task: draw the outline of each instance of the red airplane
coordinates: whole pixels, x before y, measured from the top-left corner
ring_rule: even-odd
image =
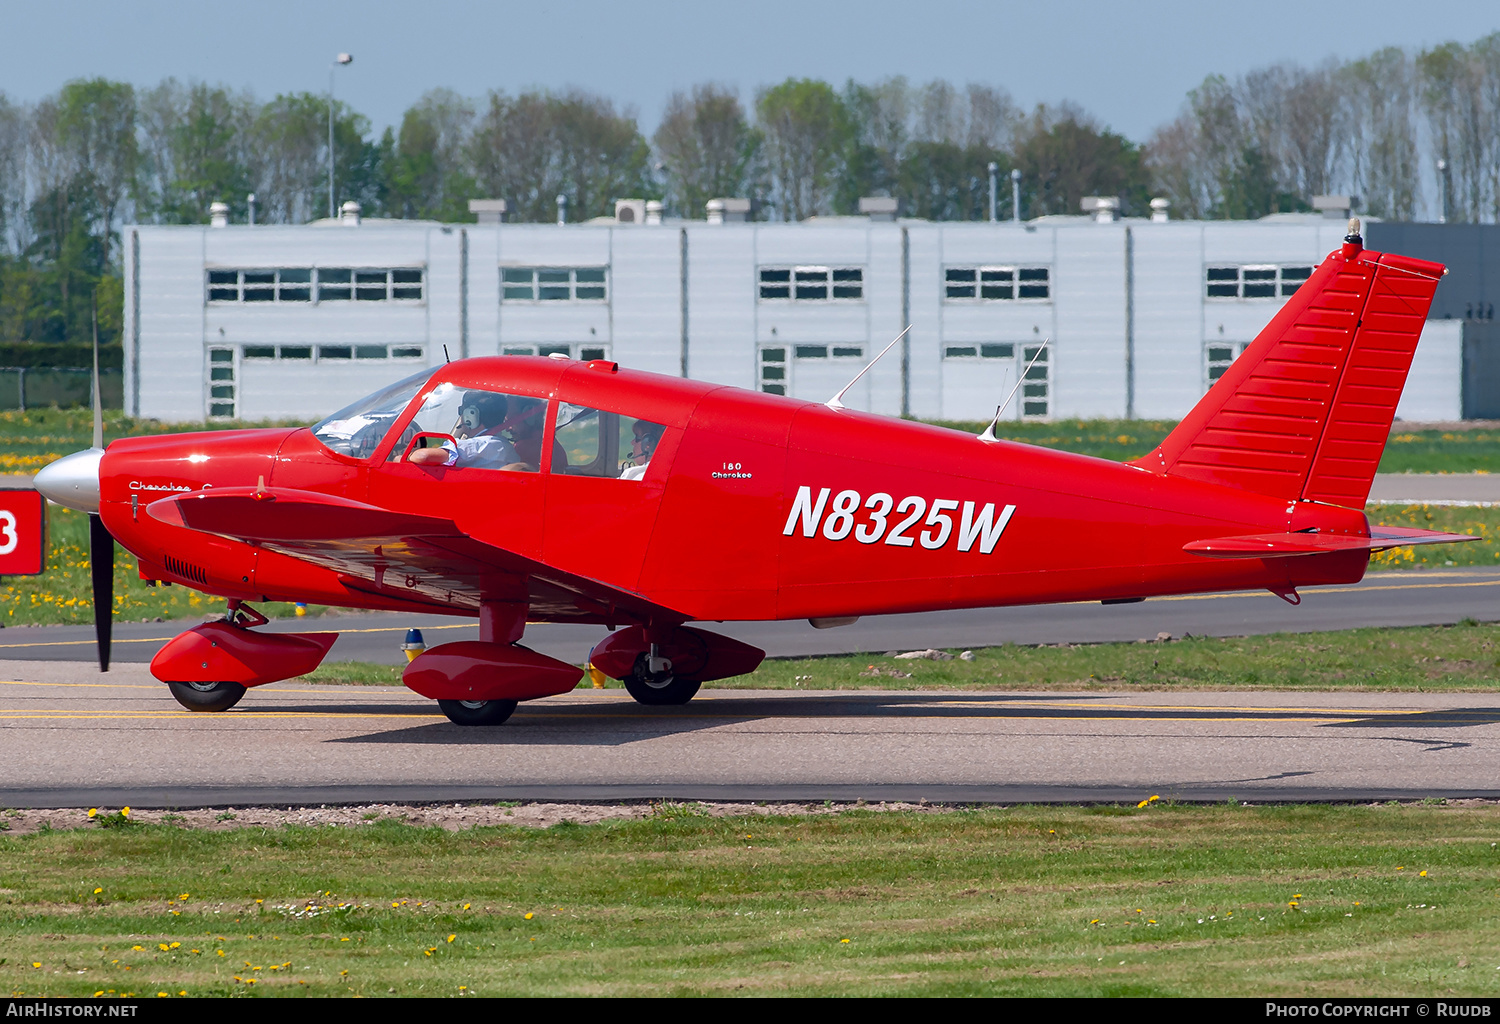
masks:
[[[479,617],[480,638],[427,649],[406,668],[403,681],[460,725],[500,724],[523,701],[572,690],[583,670],[520,646],[527,621],[599,623],[612,629],[590,660],[645,705],[684,704],[704,682],[753,671],[765,652],[688,622],[806,618],[821,628],[873,614],[1089,600],[1120,603],[1185,592],[1267,589],[1296,604],[1298,586],[1359,582],[1373,550],[1475,538],[1370,525],[1363,510],[1442,265],[1363,249],[1357,225],[1156,450],[1128,465],[824,405],[620,368],[615,362],[516,357],[470,358],[412,375],[308,428],[243,430],[124,439],[95,447],[54,462],[35,478],[43,495],[93,516],[95,609],[109,609],[113,540],[138,555],[140,577],[227,597],[227,619],[194,627],[165,645],[150,667],[188,709],[227,710],[251,687],[312,671],[338,634],[266,634],[249,601],[280,601]],[[96,615],[102,669],[108,667],[109,615]]]

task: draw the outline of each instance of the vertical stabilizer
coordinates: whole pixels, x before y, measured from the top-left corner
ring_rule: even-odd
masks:
[[[1159,474],[1195,479],[1279,497],[1363,507],[1384,447],[1436,285],[1446,269],[1440,264],[1364,250],[1354,221],[1344,246],[1332,252],[1161,445],[1134,464]]]

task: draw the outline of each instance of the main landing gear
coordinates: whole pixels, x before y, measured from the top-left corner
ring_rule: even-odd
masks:
[[[515,700],[457,700],[439,699],[438,704],[439,708],[452,723],[463,726],[494,726],[502,724],[511,716],[519,703]]]
[[[245,686],[230,681],[204,682],[172,682],[166,683],[174,698],[185,708],[192,711],[213,712],[225,711],[237,704],[247,691]]]
[[[686,704],[699,690],[702,681],[676,677],[671,660],[658,655],[654,644],[651,650],[638,655],[630,672],[622,681],[627,691],[638,703],[651,706],[666,706]]]

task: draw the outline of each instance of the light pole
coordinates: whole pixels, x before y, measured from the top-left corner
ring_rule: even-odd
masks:
[[[988,210],[990,223],[994,223],[997,219],[997,180],[998,164],[992,161],[988,163],[989,205]]]
[[[334,73],[337,68],[352,63],[353,57],[347,53],[339,53],[330,67],[328,99],[328,135],[329,219],[335,218],[337,214],[335,202],[334,155]]]
[[[1440,204],[1439,223],[1447,223],[1449,199],[1448,171],[1449,165],[1447,159],[1439,159],[1436,164],[1439,176],[1440,196]]]
[[[1019,168],[1013,168],[1010,174],[1012,185],[1012,194],[1013,220],[1019,222],[1021,218],[1020,192],[1019,188],[1022,174]]]

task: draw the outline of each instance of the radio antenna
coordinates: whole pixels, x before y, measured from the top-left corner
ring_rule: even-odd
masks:
[[[848,390],[886,354],[893,347],[904,338],[913,327],[909,323],[904,330],[899,334],[847,384],[824,405],[836,411],[846,408],[841,400]]]
[[[451,358],[449,355],[447,346],[444,343],[442,346],[444,352],[445,360],[445,364],[451,362]]]
[[[1018,377],[1017,383],[1007,395],[1004,401],[998,406],[994,417],[985,430],[977,436],[980,441],[998,441],[995,431],[1002,414],[1026,378],[1031,368],[1039,359],[1050,343],[1050,338],[1044,339],[1022,373]]]

